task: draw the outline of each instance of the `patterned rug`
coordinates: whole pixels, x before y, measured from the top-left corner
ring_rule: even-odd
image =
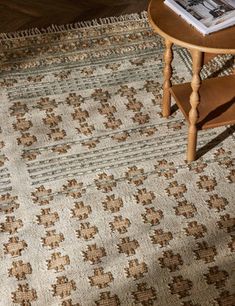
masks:
[[[140,15],[133,15],[59,27],[54,26],[44,31],[32,30],[20,33],[4,34],[0,36],[1,85],[0,142],[0,259],[0,305],[43,306],[93,306],[143,305],[176,306],[235,305],[235,220],[234,212],[235,192],[234,143],[233,126],[199,132],[198,147],[200,158],[191,164],[185,162],[187,126],[181,113],[173,105],[173,113],[169,120],[161,117],[163,53],[163,43],[159,36],[152,33],[144,13]],[[175,47],[173,83],[179,83],[190,80],[190,58],[186,50]],[[219,56],[203,68],[202,77],[231,73],[233,64],[232,56]]]

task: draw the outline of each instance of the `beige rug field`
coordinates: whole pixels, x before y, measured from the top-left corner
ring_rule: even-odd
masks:
[[[179,110],[173,105],[173,115],[168,119],[162,118],[161,113],[163,54],[164,48],[162,40],[151,32],[145,13],[60,27],[52,27],[46,31],[32,30],[0,36],[0,244],[0,306],[120,306],[142,305],[171,306],[235,306],[235,300],[235,173],[234,160],[235,150],[234,127],[224,127],[200,132],[198,139],[199,160],[190,164],[185,163],[185,155],[187,139],[187,125]],[[179,83],[190,80],[190,58],[186,50],[175,47],[173,83]],[[231,73],[234,60],[231,56],[219,56],[202,69],[202,77]]]

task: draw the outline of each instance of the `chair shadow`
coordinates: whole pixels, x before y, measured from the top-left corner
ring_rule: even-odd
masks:
[[[201,157],[205,154],[211,150],[226,139],[227,138],[232,135],[235,131],[235,125],[229,127],[218,135],[205,145],[199,149],[197,151],[197,159]]]

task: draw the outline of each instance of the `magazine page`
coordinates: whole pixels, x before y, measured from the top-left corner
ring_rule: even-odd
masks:
[[[165,3],[182,16],[184,19],[198,28],[198,30],[205,34],[218,30],[231,25],[235,24],[235,0],[166,0]]]

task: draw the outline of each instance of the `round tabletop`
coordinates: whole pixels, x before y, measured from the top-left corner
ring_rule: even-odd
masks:
[[[196,49],[200,51],[209,53],[226,54],[235,54],[235,26],[230,27],[210,34],[205,36],[198,31],[193,27],[166,5],[164,4],[164,0],[151,0],[148,10],[148,17],[151,24],[154,30],[163,37],[178,45],[191,49]]]

